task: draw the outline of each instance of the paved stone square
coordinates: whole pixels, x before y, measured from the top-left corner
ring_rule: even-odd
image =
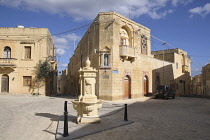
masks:
[[[99,112],[100,115],[105,115],[114,112],[122,107],[124,103],[128,103],[128,119],[135,122],[134,123],[105,131],[79,138],[82,140],[93,140],[118,139],[125,140],[129,139],[158,140],[193,140],[204,140],[210,138],[210,99],[200,98],[177,97],[176,99],[163,100],[161,99],[150,99],[145,101],[137,99],[135,100],[129,100],[110,102],[105,102],[103,107]],[[30,95],[0,95],[0,140],[23,140],[27,139],[34,140],[53,140],[55,137],[58,122],[63,114],[64,101],[69,100],[68,108],[69,114],[76,115],[76,113],[69,102],[75,98],[71,96],[46,97],[44,96],[34,97]],[[108,117],[114,119],[123,119],[124,110],[123,110]],[[77,133],[83,133],[81,128]]]
[[[128,106],[129,120],[135,121],[132,124],[120,127],[99,133],[81,138],[85,140],[96,140],[100,137],[100,140],[105,140],[109,139],[118,140],[118,139],[123,140],[139,140],[137,139],[144,140],[206,140],[210,139],[210,132],[209,134],[210,126],[210,100],[205,98],[196,98],[182,97],[178,97],[175,99],[166,100],[160,99],[151,99],[147,101],[143,102],[137,102]],[[122,113],[117,115],[122,115],[123,111]]]

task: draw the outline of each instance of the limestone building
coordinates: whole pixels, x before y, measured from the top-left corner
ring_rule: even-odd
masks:
[[[62,70],[61,75],[58,76],[57,88],[59,88],[57,90],[59,91],[56,93],[61,94],[67,94],[68,93],[67,89],[68,89],[69,84],[68,80],[69,82],[68,77],[68,69],[64,69],[66,70]]]
[[[173,49],[165,51],[158,51],[151,54],[150,29],[125,17],[114,12],[101,12],[95,19],[79,43],[74,52],[74,54],[70,59],[68,67],[68,73],[67,75],[69,83],[68,90],[67,88],[68,93],[79,93],[79,77],[78,73],[79,69],[83,67],[88,56],[91,62],[91,66],[98,70],[96,81],[96,94],[100,99],[109,100],[120,100],[130,98],[140,98],[148,95],[152,95],[158,85],[161,84],[171,85],[176,90],[176,94],[187,94],[190,89],[190,82],[186,79],[190,79],[190,58],[188,57],[186,52],[180,49]]]
[[[204,95],[210,95],[210,63],[208,64],[203,67],[202,68],[202,78],[203,92]]]
[[[202,68],[202,73],[193,77],[192,80],[192,87],[193,91],[192,93],[196,95],[199,95],[210,96],[210,64],[208,64],[203,67]]]
[[[154,51],[151,53],[155,56],[153,57],[156,58],[160,60],[162,60],[164,59],[165,61],[173,63],[173,72],[171,76],[170,81],[163,82],[168,79],[169,80],[167,76],[170,76],[164,72],[168,70],[164,70],[167,66],[162,67],[162,73],[163,84],[169,85],[171,87],[175,90],[177,95],[180,95],[191,94],[192,90],[191,83],[191,68],[190,57],[186,54],[188,53],[180,49],[176,48],[177,49],[171,49],[158,51]],[[157,71],[157,69],[154,70]],[[166,77],[166,79],[163,78]]]
[[[197,95],[203,95],[203,85],[202,74],[201,74],[194,76],[192,79],[192,94]]]
[[[31,88],[32,82],[35,76],[34,71],[36,64],[41,60],[49,60],[53,68],[51,74],[51,78],[43,86],[39,88],[39,92],[43,95],[55,94],[57,91],[56,82],[57,84],[57,68],[56,64],[55,59],[54,45],[52,37],[48,29],[46,28],[24,28],[23,26],[19,26],[16,28],[10,28],[0,27],[0,51],[1,49],[0,57],[0,79],[1,77],[0,84],[0,92],[2,93],[6,92],[7,93],[16,93],[14,94],[22,93],[26,93],[28,94],[32,92]],[[36,88],[34,92],[38,92]]]

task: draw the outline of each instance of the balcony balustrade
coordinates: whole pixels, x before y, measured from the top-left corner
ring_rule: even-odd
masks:
[[[14,67],[12,68],[16,67],[16,64],[15,63],[17,59],[13,58],[0,58],[0,67],[4,67],[2,68],[7,67]]]
[[[137,49],[134,47],[126,45],[121,45],[120,48],[120,56],[126,59],[131,58],[136,58],[137,56]]]
[[[189,72],[189,69],[187,65],[182,65],[182,72],[184,73],[185,72]]]

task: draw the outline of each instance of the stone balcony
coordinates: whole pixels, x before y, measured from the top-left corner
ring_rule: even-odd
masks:
[[[189,69],[187,65],[182,65],[182,71],[183,73],[188,72],[189,72]]]
[[[124,58],[122,59],[126,59],[126,60],[130,58],[135,59],[137,56],[137,48],[131,46],[125,45],[121,45],[120,48],[120,56]]]
[[[3,68],[7,68],[7,67],[11,68],[15,68],[16,67],[16,63],[15,63],[17,59],[13,58],[0,58],[0,67]]]

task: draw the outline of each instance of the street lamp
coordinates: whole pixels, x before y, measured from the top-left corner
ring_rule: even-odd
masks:
[[[164,45],[168,43],[165,42],[161,45],[163,45],[163,86],[165,81],[164,78]]]

